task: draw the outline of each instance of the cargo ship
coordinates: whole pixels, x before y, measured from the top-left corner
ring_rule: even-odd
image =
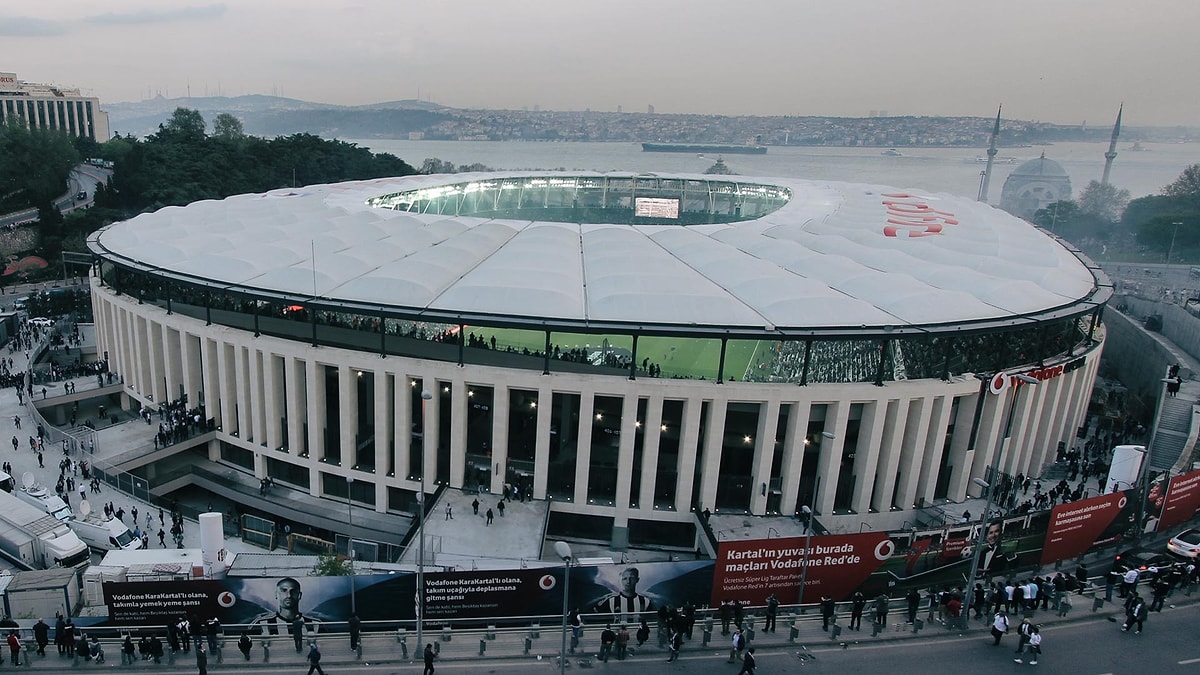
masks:
[[[753,154],[758,155],[767,153],[767,147],[759,145],[718,145],[696,144],[652,143],[641,143],[644,152],[667,152],[707,154]]]

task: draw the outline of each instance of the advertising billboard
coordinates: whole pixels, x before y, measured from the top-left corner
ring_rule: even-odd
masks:
[[[1094,546],[1116,541],[1123,537],[1136,520],[1136,507],[1140,494],[1138,490],[1126,490],[1102,495],[1053,507],[1040,563],[1047,564],[1081,555]]]

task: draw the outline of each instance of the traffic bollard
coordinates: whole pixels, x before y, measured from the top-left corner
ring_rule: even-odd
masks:
[[[712,634],[711,627],[705,627],[702,634],[702,646],[706,646],[711,642]]]
[[[915,634],[924,628],[925,624],[924,619],[916,618],[913,623],[913,627],[912,632]]]
[[[480,639],[479,642],[479,653],[478,651],[479,656],[483,656],[485,653],[487,645],[486,639]]]
[[[837,640],[840,635],[842,631],[841,626],[837,624],[833,624],[830,631],[830,640],[833,641]]]
[[[451,628],[448,626],[442,628],[441,637],[442,635],[442,641],[447,642],[451,642]]]
[[[261,640],[263,655],[263,662],[270,662],[270,640],[266,639]]]
[[[1099,610],[1103,607],[1104,603],[1104,599],[1099,597],[1095,597],[1093,603],[1093,607],[1092,611],[1095,612]]]
[[[524,655],[528,655],[532,648],[532,639],[527,636],[524,640]]]
[[[489,624],[486,629],[486,640],[496,640],[496,626],[493,624]]]
[[[363,649],[361,636],[355,648],[355,656],[356,660],[362,660]]]
[[[791,644],[795,642],[799,635],[798,622],[793,622],[789,630],[789,636],[788,640]]]
[[[540,638],[540,622],[534,622],[531,626],[530,633],[530,637],[534,639]]]
[[[406,641],[402,639],[400,643],[402,659],[406,660],[409,659],[408,647]]]
[[[433,649],[435,656],[440,654],[440,641],[436,640],[433,643]]]

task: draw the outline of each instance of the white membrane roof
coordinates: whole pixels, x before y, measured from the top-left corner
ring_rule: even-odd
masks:
[[[731,176],[658,175],[665,178],[748,182],[786,187],[793,196],[784,206],[760,218],[727,224],[677,225],[579,224],[409,213],[367,205],[370,198],[425,187],[518,176],[602,176],[591,173],[508,172],[404,177],[287,189],[166,208],[109,226],[94,237],[93,248],[104,255],[215,283],[292,295],[325,299],[416,310],[574,322],[610,322],[657,325],[815,328],[913,326],[1004,319],[1066,306],[1086,298],[1097,284],[1092,274],[1072,253],[1024,221],[982,203],[948,195],[875,185]]]

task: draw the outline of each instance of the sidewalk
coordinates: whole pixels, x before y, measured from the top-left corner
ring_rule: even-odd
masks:
[[[832,632],[821,631],[819,615],[814,612],[801,616],[789,613],[779,615],[777,633],[762,633],[762,616],[749,616],[744,624],[752,633],[751,643],[758,653],[813,652],[881,642],[953,639],[989,639],[990,617],[970,620],[967,629],[950,629],[934,623],[918,632],[904,622],[904,612],[894,602],[887,627],[874,637],[871,624],[865,620],[862,631],[845,630],[845,612],[840,612],[841,635],[834,639]],[[442,663],[534,660],[555,663],[561,646],[561,625],[543,625],[539,628],[501,628],[489,634],[488,629],[425,629],[424,641],[435,645]],[[317,637],[325,666],[350,665],[421,664],[415,631],[364,632],[361,656],[350,650],[347,633],[322,634]],[[289,636],[254,637],[249,661],[235,648],[240,632],[234,627],[227,627],[220,655],[209,653],[209,666],[245,669],[271,667],[306,667],[307,640],[299,654]],[[1032,619],[1048,632],[1056,626],[1105,618],[1124,613],[1119,603],[1107,604],[1093,613],[1090,594],[1072,595],[1075,605],[1064,618],[1052,610],[1032,612]],[[685,658],[701,656],[725,660],[728,656],[729,637],[720,633],[720,621],[698,618],[692,640],[685,642],[681,655]],[[573,665],[585,667],[596,664],[602,623],[586,623],[580,649],[570,657]],[[632,645],[626,661],[635,662],[665,658],[668,650],[658,645],[656,633],[652,628],[651,640],[639,648]],[[59,657],[51,644],[45,657],[32,656],[31,668],[58,671],[65,669],[73,660]],[[1181,589],[1171,596],[1167,611],[1191,611],[1200,601],[1200,592],[1187,597]],[[119,639],[103,639],[107,665],[120,665]],[[174,654],[175,668],[193,667],[195,652]],[[142,670],[161,669],[170,662],[169,656],[163,659],[164,666],[154,666],[152,662],[137,660],[132,668]],[[705,644],[706,628],[711,628],[711,639]],[[790,629],[795,626],[796,637],[792,640]],[[924,618],[928,610],[923,607],[919,617]]]

